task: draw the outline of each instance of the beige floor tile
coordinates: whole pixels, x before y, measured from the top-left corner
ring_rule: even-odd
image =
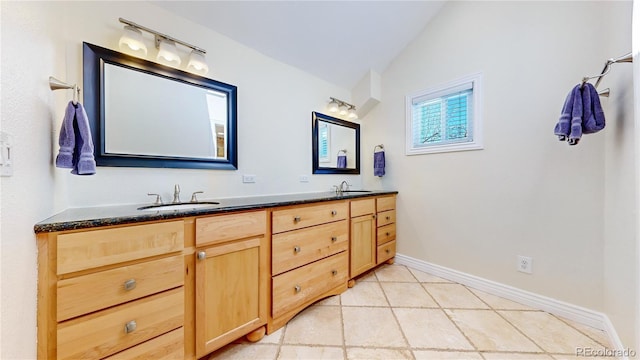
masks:
[[[406,349],[391,349],[369,348],[357,348],[347,348],[347,359],[352,360],[413,360],[410,350]]]
[[[420,309],[394,308],[393,310],[397,318],[403,332],[412,348],[446,349],[451,350],[474,350],[473,346],[471,345],[460,331],[454,325],[441,309]]]
[[[553,360],[552,356],[545,354],[529,354],[507,353],[483,353],[484,358],[487,360]]]
[[[213,360],[244,360],[248,359],[255,360],[275,360],[278,352],[278,345],[270,344],[231,344],[213,353],[208,359]]]
[[[534,310],[534,309],[526,305],[497,296],[475,289],[467,288],[475,294],[480,298],[492,308],[498,310]]]
[[[344,359],[344,350],[340,347],[320,347],[284,345],[281,348],[277,360],[313,359],[316,360],[331,360]]]
[[[432,275],[418,270],[412,269],[409,268],[409,270],[416,278],[419,282],[441,283],[451,283],[451,281]]]
[[[581,332],[587,335],[602,345],[610,349],[612,349],[611,343],[608,335],[605,331],[601,330],[564,318],[560,318],[560,320],[564,321]]]
[[[614,360],[619,359],[619,358],[608,356],[610,357],[591,356],[587,357],[583,356],[569,355],[559,355],[553,354],[552,357],[557,360]]]
[[[576,354],[576,347],[581,347],[597,349],[603,349],[603,346],[590,339],[573,328],[550,314],[540,311],[499,311],[507,320],[517,327],[530,338],[546,351],[554,353]]]
[[[365,281],[365,282],[369,281],[369,282],[373,281],[377,282],[378,281],[377,277],[376,279],[375,270],[372,270],[359,276],[355,279],[357,281],[355,282],[361,281]]]
[[[518,331],[510,324],[492,310],[446,310],[446,312],[476,347],[482,351],[500,351],[523,352],[542,352],[538,347]]]
[[[405,266],[397,265],[383,265],[375,270],[375,274],[378,280],[378,281],[385,282],[393,281],[398,282],[417,282],[417,280]]]
[[[407,344],[390,308],[356,307],[343,307],[344,341],[347,346],[407,347]]]
[[[489,307],[476,296],[472,292],[462,285],[453,283],[449,284],[423,283],[424,288],[429,292],[440,306],[444,308],[473,309],[489,309]]]
[[[407,283],[385,282],[381,282],[380,284],[389,302],[392,307],[406,307],[429,308],[438,308],[438,305],[419,283]]]
[[[320,300],[313,305],[324,306],[340,306],[340,295],[335,295],[330,297]]]
[[[341,302],[343,306],[375,306],[388,307],[389,305],[385,297],[383,290],[378,282],[356,282],[355,286],[347,291],[341,294]]]
[[[284,333],[283,344],[310,345],[333,345],[342,346],[343,342],[341,315],[340,307],[332,306],[311,306],[300,313],[290,321],[287,325]]]
[[[257,343],[264,344],[278,344],[281,342],[283,333],[284,333],[284,328],[281,328],[271,334],[267,335],[262,339]]]
[[[482,356],[476,352],[468,352],[446,351],[430,351],[414,350],[413,353],[416,360],[483,360]]]

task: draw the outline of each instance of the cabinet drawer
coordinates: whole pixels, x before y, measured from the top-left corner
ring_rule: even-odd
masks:
[[[57,338],[57,359],[94,359],[108,356],[183,326],[184,318],[184,292],[182,287],[148,297],[142,299],[68,321],[58,325]],[[128,324],[132,325],[135,320],[135,328],[127,333],[124,328]]]
[[[348,280],[348,261],[347,252],[343,252],[332,256],[291,271],[284,273],[273,278],[273,303],[272,316],[277,317],[310,301],[323,293],[344,283]]]
[[[396,225],[394,224],[391,224],[384,226],[377,229],[377,245],[381,245],[390,241],[395,240],[396,236]]]
[[[184,328],[182,327],[160,336],[128,349],[104,359],[107,360],[145,360],[149,359],[160,360],[171,360],[184,359]]]
[[[301,266],[348,249],[349,229],[347,220],[340,221],[299,230],[277,234],[272,236],[272,273],[275,275]]]
[[[261,211],[257,212],[253,212],[224,215],[196,219],[196,246],[211,244],[251,237],[262,235],[266,233],[266,211]]]
[[[374,214],[376,210],[375,198],[370,199],[356,200],[352,200],[350,204],[351,212],[351,217],[356,217],[369,214]]]
[[[57,237],[57,275],[129,261],[143,259],[148,257],[181,251],[184,244],[184,221],[172,221],[152,224],[140,225],[72,233],[62,234]]]
[[[390,259],[394,257],[396,253],[396,241],[392,241],[377,247],[378,248],[377,253],[377,262],[378,264]]]
[[[378,212],[377,217],[377,226],[379,227],[393,223],[395,223],[396,217],[396,215],[395,210],[388,210],[390,211]]]
[[[61,321],[122,303],[183,285],[184,284],[183,255],[166,258],[117,268],[58,281],[57,286],[57,321]]]
[[[395,209],[395,196],[389,196],[387,197],[383,197],[377,198],[377,211],[379,212],[384,211],[391,210]]]
[[[326,204],[307,206],[300,206],[293,208],[273,211],[272,223],[273,233],[278,233],[286,231],[293,230],[335,221],[346,219],[348,215],[348,202],[345,201],[341,202],[335,202]]]

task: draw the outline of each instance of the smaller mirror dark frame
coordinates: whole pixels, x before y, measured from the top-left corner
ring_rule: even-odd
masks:
[[[83,69],[84,103],[88,118],[94,143],[94,153],[97,166],[138,167],[237,170],[238,151],[237,146],[237,87],[142,59],[84,42],[83,47]],[[227,95],[227,139],[226,159],[215,159],[195,158],[179,156],[155,156],[136,154],[110,154],[105,151],[105,119],[103,79],[105,63],[114,64],[121,67],[180,82],[190,85],[222,92]]]
[[[312,174],[360,174],[360,124],[355,123],[343,120],[320,113],[316,112],[312,112]],[[355,168],[344,168],[322,167],[319,166],[319,120],[330,124],[355,129]]]

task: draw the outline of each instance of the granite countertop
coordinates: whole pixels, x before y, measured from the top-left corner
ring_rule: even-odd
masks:
[[[339,200],[393,194],[397,194],[397,191],[371,191],[369,192],[350,192],[337,195],[333,192],[325,192],[243,197],[199,200],[203,202],[217,200],[220,204],[198,209],[144,211],[137,209],[150,204],[136,204],[78,208],[71,208],[48,218],[34,225],[34,232],[39,233],[89,228],[93,227],[123,224],[197,216],[209,215],[213,214],[244,210],[251,210],[283,206]]]

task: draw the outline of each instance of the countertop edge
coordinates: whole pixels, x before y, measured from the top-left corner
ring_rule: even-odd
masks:
[[[35,234],[84,229],[96,227],[128,224],[152,221],[177,219],[198,216],[204,216],[231,212],[257,210],[278,207],[362,198],[386,195],[397,195],[399,191],[372,191],[370,192],[344,194],[339,196],[330,192],[249,197],[245,198],[231,198],[225,199],[231,205],[208,208],[168,211],[158,211],[150,213],[145,213],[136,209],[141,205],[129,205],[83,208],[74,208],[65,210],[46,219],[34,225]],[[81,218],[77,215],[78,219],[73,219],[74,212],[88,218]],[[93,213],[101,213],[101,215],[90,216],[82,212]],[[111,210],[112,216],[108,215]]]

